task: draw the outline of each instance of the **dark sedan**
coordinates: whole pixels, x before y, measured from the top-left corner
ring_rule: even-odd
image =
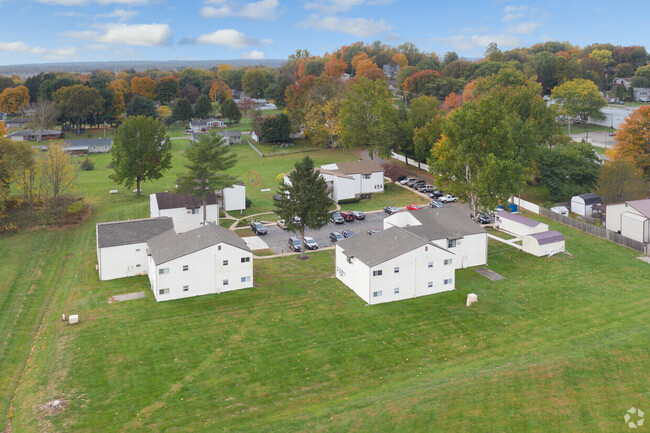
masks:
[[[330,239],[332,242],[336,242],[344,239],[343,235],[339,232],[331,232],[330,235]]]
[[[352,213],[357,220],[363,220],[365,219],[365,215],[363,212],[359,211],[353,211]]]
[[[332,214],[330,218],[330,221],[335,224],[342,224],[346,221],[345,220],[342,215],[338,212],[336,212]]]
[[[476,218],[476,221],[481,224],[490,224],[492,221],[490,217],[486,215],[482,214]]]
[[[384,208],[384,212],[389,215],[391,215],[399,212],[399,209],[395,207],[391,206],[389,206]]]
[[[252,222],[250,226],[251,230],[256,234],[259,235],[263,235],[267,234],[267,229],[262,223],[258,222]]]

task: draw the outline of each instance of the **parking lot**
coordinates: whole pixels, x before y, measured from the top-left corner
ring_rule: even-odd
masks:
[[[328,225],[318,230],[306,229],[305,235],[314,238],[320,248],[331,246],[334,244],[329,240],[329,234],[333,231],[352,230],[355,236],[365,235],[368,230],[379,230],[383,229],[383,219],[388,215],[381,211],[374,211],[366,214],[365,220],[356,220],[353,222],[346,222],[342,224],[338,224],[328,223]],[[281,229],[275,224],[267,225],[267,234],[260,237],[274,253],[285,253],[290,252],[288,245],[288,239],[296,234],[286,230]]]

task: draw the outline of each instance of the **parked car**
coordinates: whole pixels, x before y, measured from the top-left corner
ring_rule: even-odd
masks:
[[[368,231],[367,232],[368,235],[373,235],[381,231],[382,230],[370,230]]]
[[[344,238],[349,238],[354,235],[354,232],[350,230],[343,230],[341,233]]]
[[[293,219],[293,224],[298,225],[301,223],[301,217],[299,216],[294,216]]]
[[[288,241],[288,245],[290,250],[294,252],[298,252],[302,251],[301,240],[296,237],[290,237]]]
[[[421,182],[425,182],[418,179],[413,179],[408,182],[405,184],[409,187],[413,188],[416,183]]]
[[[391,206],[389,206],[384,208],[384,212],[389,215],[391,215],[399,212],[399,209],[395,207]]]
[[[396,178],[397,183],[398,182],[402,182],[401,181],[407,178],[407,176],[403,175],[401,175]]]
[[[305,237],[304,240],[305,245],[307,249],[311,250],[315,250],[319,247],[317,242],[311,237]]]
[[[353,211],[352,213],[357,220],[363,220],[365,219],[365,215],[363,212],[359,211]]]
[[[335,224],[342,224],[346,221],[345,220],[342,215],[338,212],[335,212],[331,215],[330,220],[331,222]]]
[[[442,201],[436,200],[435,199],[430,201],[430,207],[433,208],[440,208],[444,207],[444,203],[440,202]]]
[[[426,184],[418,186],[418,190],[419,192],[428,193],[434,192],[435,188],[433,185]]]
[[[426,181],[422,180],[417,180],[412,186],[413,189],[419,190],[419,188],[425,185],[426,185]]]
[[[253,232],[258,235],[263,235],[267,234],[267,228],[260,222],[255,222],[255,221],[251,223],[250,227]]]
[[[492,221],[490,217],[486,215],[482,214],[476,218],[476,221],[481,224],[490,224]]]
[[[443,203],[457,202],[457,197],[450,194],[448,194],[439,198],[439,200]]]
[[[192,134],[193,132],[194,131],[190,128],[188,128],[184,130],[184,134]]]
[[[355,220],[355,218],[352,212],[350,211],[342,211],[338,213],[343,217],[346,222],[354,222]]]
[[[405,185],[406,185],[410,182],[414,182],[418,179],[414,178],[405,178],[400,181],[400,184]]]
[[[417,204],[409,204],[407,207],[408,210],[421,210],[422,208],[423,207]]]
[[[283,220],[278,220],[277,223],[278,227],[283,230],[287,228],[287,226],[285,220],[281,219]]]
[[[336,242],[344,239],[343,235],[339,232],[334,231],[336,232],[330,232],[330,239],[332,242]]]
[[[436,189],[433,189],[435,190],[430,193],[429,192],[429,197],[435,199],[442,197],[444,194],[443,192]]]

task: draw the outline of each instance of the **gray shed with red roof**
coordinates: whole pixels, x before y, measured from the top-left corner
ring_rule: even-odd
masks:
[[[549,256],[565,250],[565,237],[559,232],[554,230],[537,233],[524,236],[522,240],[522,245],[523,251],[539,257],[544,256]]]

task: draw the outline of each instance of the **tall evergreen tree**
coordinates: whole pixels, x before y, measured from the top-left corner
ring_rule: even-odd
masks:
[[[197,118],[203,119],[207,117],[212,112],[213,108],[209,97],[205,95],[201,95],[198,99],[195,105],[194,110],[194,116]]]
[[[242,116],[240,111],[233,99],[227,98],[221,105],[221,113],[223,117],[230,120],[230,123],[238,123]]]
[[[192,108],[191,104],[187,98],[183,97],[178,99],[177,99],[173,107],[172,112],[172,118],[177,121],[188,121],[192,119]]]
[[[314,161],[306,155],[303,160],[295,163],[295,169],[288,174],[289,184],[281,183],[278,190],[278,194],[274,197],[274,204],[278,215],[287,222],[288,229],[292,231],[300,231],[301,248],[301,259],[306,259],[304,239],[305,227],[317,229],[326,225],[328,221],[329,206],[333,203],[328,195],[326,182],[314,168]],[[299,216],[299,221],[293,218]]]
[[[203,211],[203,223],[206,224],[206,208],[208,196],[218,190],[230,187],[236,182],[236,178],[223,173],[235,165],[238,157],[232,151],[230,146],[224,144],[224,137],[212,130],[209,134],[202,134],[197,142],[192,141],[188,144],[185,155],[189,162],[185,166],[188,170],[187,174],[181,176],[178,191],[202,199]]]

